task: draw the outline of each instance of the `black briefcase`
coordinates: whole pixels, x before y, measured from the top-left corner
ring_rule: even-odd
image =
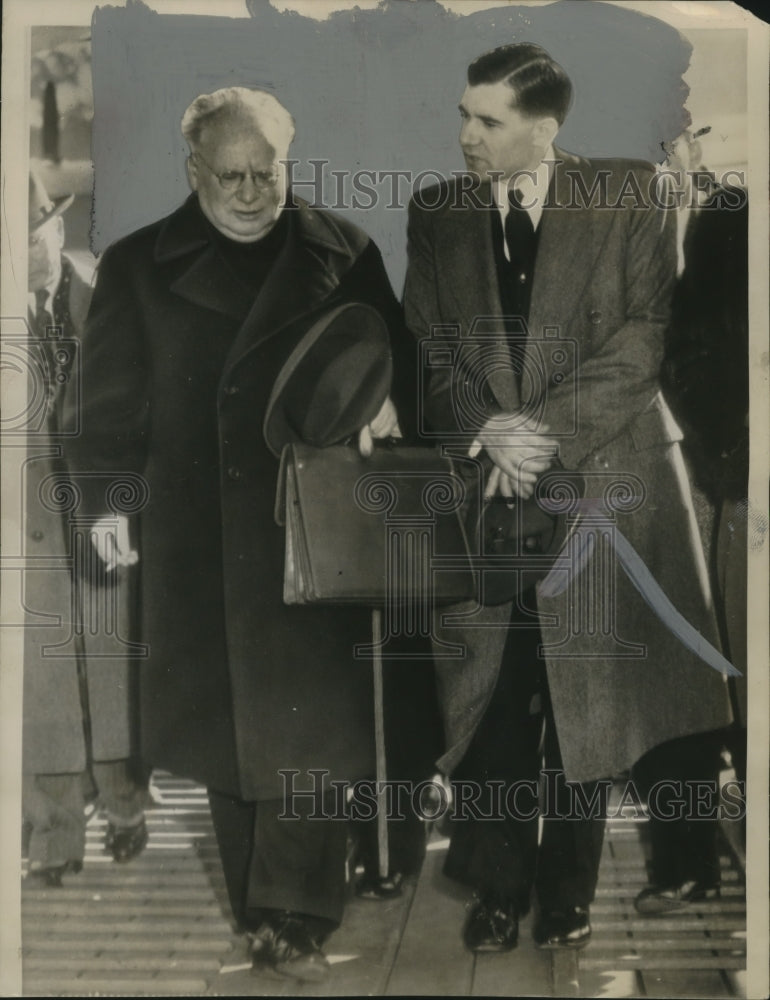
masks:
[[[345,445],[320,448],[297,443],[286,445],[282,454],[275,518],[286,527],[284,601],[289,604],[320,603],[376,606],[396,602],[451,604],[473,597],[477,592],[463,519],[466,502],[465,484],[450,461],[433,448],[378,444],[366,459],[354,447]]]

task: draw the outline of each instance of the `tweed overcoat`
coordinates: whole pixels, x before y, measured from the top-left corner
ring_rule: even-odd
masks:
[[[48,371],[40,344],[33,352],[35,377],[30,381],[30,422],[27,433],[27,457],[17,480],[24,489],[23,574],[24,609],[23,766],[26,773],[78,773],[87,764],[86,727],[90,736],[88,751],[95,761],[125,758],[132,752],[134,702],[131,678],[130,631],[131,571],[123,570],[105,587],[78,574],[78,599],[73,584],[74,558],[74,529],[79,512],[77,504],[68,502],[77,495],[63,458],[63,399],[67,385],[76,387],[79,380],[78,346],[92,294],[92,275],[68,258],[70,269],[68,300],[71,328],[63,329],[56,348],[62,360],[56,359],[56,371]],[[49,387],[54,387],[50,406],[44,403]],[[98,617],[87,610],[91,607],[104,609]]]
[[[274,510],[279,463],[263,439],[263,416],[277,374],[300,338],[319,317],[343,302],[365,302],[381,312],[395,338],[412,348],[377,248],[364,233],[340,218],[295,199],[289,214],[288,234],[256,299],[225,262],[194,197],[190,197],[174,214],[115,243],[102,257],[84,340],[83,431],[73,442],[73,462],[80,468],[143,475],[150,497],[137,518],[141,574],[141,639],[150,645],[149,659],[141,668],[141,743],[146,761],[247,800],[280,798],[284,785],[280,771],[299,770],[296,784],[307,784],[307,769],[327,769],[334,778],[355,778],[373,770],[373,715],[370,664],[353,660],[353,646],[371,637],[368,611],[283,604],[284,530],[275,523]],[[383,400],[373,400],[370,420]]]
[[[631,543],[679,611],[712,642],[717,640],[706,575],[679,444],[681,433],[661,397],[658,378],[675,269],[675,214],[658,207],[669,195],[657,189],[650,165],[624,160],[587,161],[558,150],[541,222],[520,388],[499,318],[502,311],[493,252],[489,185],[461,196],[459,179],[442,191],[435,189],[410,206],[409,259],[405,290],[406,321],[414,335],[439,349],[424,352],[424,411],[428,424],[465,449],[489,415],[520,410],[543,421],[558,440],[562,466],[586,473],[587,496],[601,499],[607,486],[615,490],[615,500],[598,508]],[[571,574],[561,594],[537,601],[554,716],[567,778],[583,781],[616,774],[631,766],[646,750],[666,740],[728,723],[729,711],[725,678],[691,653],[661,623],[625,577],[602,530],[597,531],[589,565]],[[480,608],[468,604],[436,626],[436,634],[445,642],[465,645],[463,658],[437,657],[437,673],[446,733],[446,751],[438,765],[450,773],[463,755],[491,697],[501,661],[511,605]],[[465,344],[462,365],[449,362]]]

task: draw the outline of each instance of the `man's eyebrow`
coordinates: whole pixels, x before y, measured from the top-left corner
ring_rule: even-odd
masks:
[[[490,124],[501,125],[502,121],[491,116],[487,115],[476,115],[482,122]],[[471,114],[461,102],[458,106],[458,110],[462,113],[471,116]]]

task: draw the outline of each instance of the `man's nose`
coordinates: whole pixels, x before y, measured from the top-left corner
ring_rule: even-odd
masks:
[[[461,126],[459,141],[463,148],[473,148],[478,144],[479,138],[478,131],[470,120],[464,120]]]
[[[261,192],[252,174],[247,173],[243,181],[238,190],[237,195],[238,200],[246,204],[251,204],[259,198]]]

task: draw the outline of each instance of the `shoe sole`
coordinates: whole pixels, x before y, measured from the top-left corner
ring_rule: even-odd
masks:
[[[518,942],[506,945],[480,945],[472,948],[466,944],[466,948],[472,953],[477,954],[484,954],[505,953],[514,950],[517,946]]]
[[[576,941],[552,942],[536,943],[536,947],[541,950],[579,950],[587,946],[591,939],[591,935],[588,935]]]
[[[647,903],[635,904],[635,909],[638,914],[645,916],[658,916],[676,912],[689,908],[693,904],[688,901],[674,901],[662,903],[658,901],[650,904]]]
[[[354,891],[355,898],[372,902],[376,902],[385,901],[398,898],[403,895],[403,890],[400,888],[396,890],[387,892],[375,890]]]
[[[331,968],[327,965],[315,965],[309,962],[305,967],[298,963],[291,963],[277,964],[272,967],[276,973],[286,978],[291,978],[302,982],[315,983],[319,983],[325,981],[329,974]]]
[[[634,904],[636,912],[642,915],[648,916],[665,915],[686,910],[699,905],[719,901],[719,897],[705,897],[701,899],[681,900],[666,900],[656,899]]]
[[[276,982],[283,982],[287,979],[292,979],[298,982],[318,983],[326,981],[331,967],[312,969],[306,969],[300,970],[284,964],[279,966],[274,964],[268,959],[261,959],[257,956],[253,956],[251,974],[258,977],[265,976]]]

